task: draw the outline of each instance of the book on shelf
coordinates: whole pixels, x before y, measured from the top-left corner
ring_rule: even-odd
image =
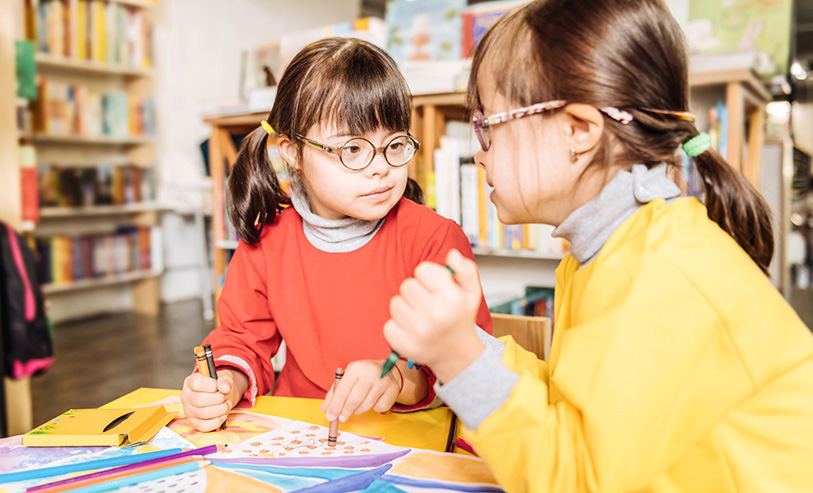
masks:
[[[153,98],[137,96],[121,91],[97,92],[81,84],[67,84],[40,77],[38,81],[38,97],[33,106],[33,127],[34,131],[52,135],[73,135],[85,137],[99,137],[122,138],[154,136],[156,134]]]
[[[92,279],[103,279],[135,272],[152,272],[160,270],[160,263],[155,262],[155,241],[158,229],[144,226],[123,226],[111,233],[71,235],[58,235],[37,238],[36,246],[40,261],[39,277],[42,284],[61,284]]]
[[[154,170],[133,165],[86,167],[54,165],[42,165],[38,167],[39,203],[44,207],[84,207],[114,205],[125,205],[151,201],[155,199],[155,189]]]
[[[21,182],[22,218],[23,221],[35,223],[39,221],[39,212],[40,206],[39,202],[38,183],[36,161],[36,152],[33,146],[27,144],[19,146],[19,155]]]
[[[152,26],[142,9],[120,3],[101,0],[11,0],[23,3],[23,30],[27,39],[36,43],[38,51],[52,56],[141,69],[151,68],[153,64],[152,43]]]

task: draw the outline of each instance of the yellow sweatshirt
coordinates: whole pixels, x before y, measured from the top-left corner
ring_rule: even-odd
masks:
[[[509,492],[653,491],[660,492],[752,491],[757,492],[813,491],[813,336],[769,281],[731,237],[708,219],[705,207],[694,199],[680,199],[667,206],[660,198],[642,207],[616,230],[594,260],[582,268],[570,255],[563,260],[556,273],[555,328],[550,362],[540,361],[509,339],[501,360],[520,377],[507,400],[475,430],[463,434],[490,466],[502,486]]]

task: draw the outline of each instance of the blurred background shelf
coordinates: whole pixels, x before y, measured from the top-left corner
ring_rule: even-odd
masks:
[[[51,72],[62,72],[66,74],[89,74],[130,77],[150,77],[154,75],[154,71],[150,69],[132,67],[120,65],[75,59],[42,53],[38,53],[35,57],[36,62],[39,68]]]
[[[152,271],[146,272],[132,272],[114,276],[82,280],[67,283],[47,284],[43,286],[43,292],[47,295],[52,295],[65,293],[82,290],[113,286],[151,279],[156,279],[161,276],[161,272]]]
[[[113,215],[123,215],[147,212],[156,212],[168,209],[167,208],[155,202],[146,202],[123,205],[109,205],[74,207],[46,207],[40,209],[40,217],[43,219],[73,217],[87,217]]]
[[[88,136],[65,134],[66,135],[39,133],[36,132],[26,136],[33,144],[44,144],[87,145],[124,146],[146,145],[155,143],[154,137],[118,137],[96,136]]]

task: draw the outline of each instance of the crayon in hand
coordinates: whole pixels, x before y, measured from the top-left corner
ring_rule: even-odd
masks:
[[[337,416],[337,418],[331,421],[329,425],[328,444],[329,447],[335,447],[337,443],[338,433],[339,420]],[[344,372],[343,368],[338,368],[335,373],[335,378],[333,387],[334,393],[339,382],[343,376]]]
[[[194,350],[198,370],[202,375],[210,377],[217,380],[217,373],[214,361],[212,350],[209,344],[195,347]],[[218,429],[221,430],[225,430],[225,420]]]
[[[383,365],[381,375],[380,373],[380,378],[384,378],[394,367],[396,363],[400,358],[400,355],[396,351],[392,350],[390,354],[387,358]],[[408,364],[408,368],[412,369],[414,364],[418,369],[422,368],[420,364],[417,365],[409,359]],[[454,277],[454,270],[447,265],[444,266],[451,276]]]

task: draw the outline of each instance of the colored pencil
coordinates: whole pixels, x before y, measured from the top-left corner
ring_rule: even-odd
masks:
[[[30,488],[27,491],[35,492],[40,491],[51,491],[51,488],[58,488],[64,485],[73,484],[82,481],[100,477],[106,477],[109,475],[124,472],[143,467],[193,456],[202,456],[215,453],[226,447],[225,445],[210,445],[204,447],[188,450],[173,454],[146,460],[125,465],[111,469],[107,469],[84,475],[70,478]],[[137,457],[146,454],[138,454]]]
[[[43,478],[53,476],[131,464],[183,452],[182,448],[175,448],[160,451],[101,459],[71,464],[0,474],[0,484],[4,483]]]
[[[97,493],[121,488],[180,474],[196,471],[209,465],[209,461],[196,461],[186,464],[164,468],[157,470],[122,478],[73,490],[78,493]]]
[[[99,475],[92,474],[71,478],[58,482],[27,489],[26,492],[52,493],[58,493],[117,479],[156,470],[192,462],[196,460],[200,460],[202,456],[187,456],[159,463],[145,464],[134,464],[135,468],[124,469],[124,467],[101,471]]]

